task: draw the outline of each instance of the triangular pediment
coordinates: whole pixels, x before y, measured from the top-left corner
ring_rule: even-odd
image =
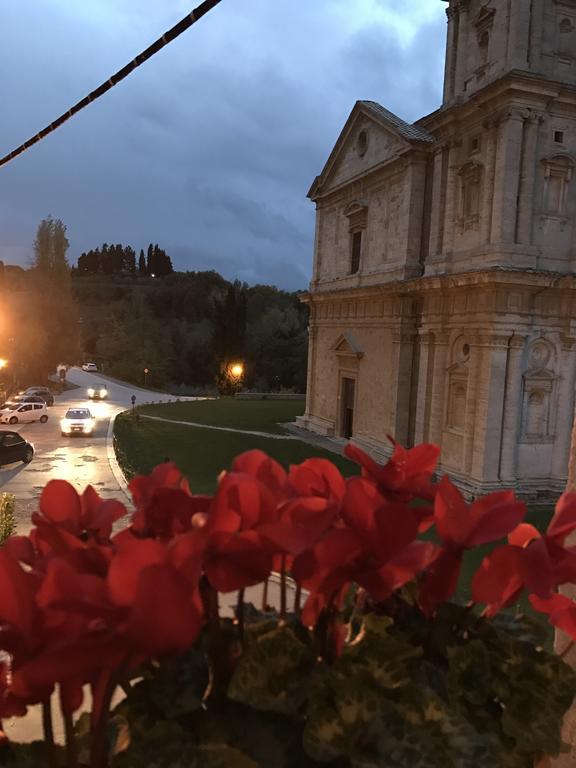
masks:
[[[334,147],[322,172],[315,180],[309,192],[309,197],[316,199],[319,195],[345,184],[381,166],[392,162],[415,146],[432,145],[433,137],[421,128],[407,123],[375,102],[359,101],[354,107]]]
[[[353,356],[359,359],[364,356],[364,350],[352,333],[346,331],[337,338],[331,348],[336,354],[341,355]]]

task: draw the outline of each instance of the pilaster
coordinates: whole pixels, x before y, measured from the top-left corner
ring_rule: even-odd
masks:
[[[523,123],[523,113],[519,110],[512,109],[505,114],[500,125],[496,156],[496,172],[492,214],[492,225],[491,242],[498,244],[510,244],[514,243],[516,231],[516,214],[517,210],[522,149]]]
[[[430,423],[428,441],[434,443],[441,445],[442,441],[442,434],[446,396],[445,389],[446,385],[447,363],[449,340],[449,334],[446,332],[440,332],[435,335],[435,351],[433,363],[433,369],[434,373],[431,391],[430,406]]]
[[[508,352],[507,373],[505,381],[503,422],[501,441],[498,460],[498,479],[505,485],[513,487],[516,483],[517,475],[517,455],[522,402],[522,361],[526,340],[526,336],[514,333],[508,343]]]
[[[516,235],[515,242],[531,246],[533,237],[532,230],[534,215],[534,198],[536,171],[538,135],[539,127],[543,117],[540,113],[528,111],[523,126],[523,134],[521,168],[519,188]]]

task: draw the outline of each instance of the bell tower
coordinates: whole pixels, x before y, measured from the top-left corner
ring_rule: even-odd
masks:
[[[551,80],[576,85],[576,0],[448,0],[448,25],[443,107],[466,100],[477,91],[506,74],[515,71],[525,72]]]

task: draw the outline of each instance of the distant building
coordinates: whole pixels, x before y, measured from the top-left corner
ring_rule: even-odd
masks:
[[[307,406],[299,426],[323,434],[349,438],[382,459],[390,452],[387,433],[405,445],[434,441],[442,447],[442,467],[466,490],[475,493],[506,487],[541,494],[561,491],[566,483],[576,370],[576,0],[449,0],[444,99],[440,109],[411,125],[373,101],[357,101],[324,168],[308,192],[317,209],[313,278],[306,299],[311,310]]]

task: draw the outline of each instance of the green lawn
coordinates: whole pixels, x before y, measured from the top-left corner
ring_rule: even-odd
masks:
[[[356,465],[339,455],[319,448],[299,440],[289,439],[284,440],[153,421],[142,418],[137,424],[129,413],[118,416],[115,425],[116,448],[120,463],[128,475],[149,473],[154,466],[169,458],[175,462],[189,481],[194,493],[213,493],[217,484],[217,477],[222,470],[229,468],[234,457],[247,450],[256,449],[263,450],[286,467],[314,456],[330,459],[346,476],[359,473]],[[279,424],[283,422],[291,422],[304,411],[303,401],[248,401],[223,399],[149,406],[139,408],[140,414],[158,416],[169,419],[276,434],[288,434]]]
[[[222,399],[203,400],[144,406],[140,409],[141,413],[214,426],[230,427],[242,430],[260,431],[277,434],[282,434],[286,432],[279,424],[292,421],[304,413],[305,404],[303,400],[236,400],[232,398],[220,398]]]

